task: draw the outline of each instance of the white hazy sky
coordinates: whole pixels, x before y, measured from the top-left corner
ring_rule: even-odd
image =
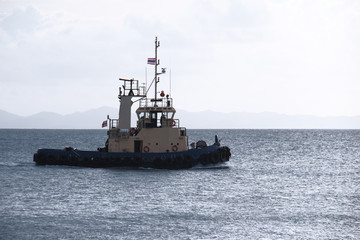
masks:
[[[189,111],[212,110],[222,112],[262,112],[267,111],[288,114],[308,114],[322,116],[347,116],[360,115],[360,1],[356,0],[211,0],[184,0],[180,1],[138,0],[129,1],[113,0],[98,1],[92,0],[32,0],[0,0],[0,109],[24,116],[44,111],[51,111],[65,114],[105,106],[118,107],[118,77],[145,80],[146,67],[149,79],[153,77],[153,68],[145,63],[148,57],[154,57],[154,39],[157,35],[162,44],[159,50],[161,66],[171,69],[172,91],[175,107]],[[169,92],[169,74],[162,76],[159,88]]]

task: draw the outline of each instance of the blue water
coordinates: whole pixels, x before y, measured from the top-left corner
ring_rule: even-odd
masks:
[[[107,132],[100,130],[0,130],[0,239],[360,239],[360,130],[187,130],[191,141],[203,139],[210,143],[214,142],[214,135],[218,134],[222,144],[230,146],[232,153],[230,162],[217,167],[182,170],[128,169],[97,169],[61,166],[35,166],[31,156],[39,148],[60,148],[71,146],[86,150],[93,150],[104,145]]]

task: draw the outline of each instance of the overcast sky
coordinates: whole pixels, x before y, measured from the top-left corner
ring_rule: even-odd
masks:
[[[118,78],[132,78],[145,81],[146,72],[149,81],[153,76],[153,68],[145,63],[148,57],[154,57],[154,40],[157,35],[162,44],[158,51],[162,67],[167,67],[169,73],[162,76],[159,88],[169,92],[171,68],[171,91],[175,107],[189,111],[211,110],[221,112],[274,112],[288,114],[308,114],[320,116],[360,116],[360,0],[260,0],[256,1],[226,0],[216,0],[148,1],[144,0],[122,1],[65,0],[40,1],[0,0],[0,109],[25,116],[44,111],[50,111],[64,114],[87,110],[103,106],[118,107]]]

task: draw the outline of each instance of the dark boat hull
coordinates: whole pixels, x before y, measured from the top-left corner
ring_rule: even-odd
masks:
[[[153,153],[117,153],[97,151],[82,151],[70,148],[60,149],[39,149],[34,155],[34,161],[39,165],[61,165],[87,167],[99,168],[118,167],[136,167],[163,169],[187,169],[200,164],[203,165],[217,164],[223,162],[229,161],[231,155],[229,147],[221,147],[216,145],[212,145],[201,149],[192,149],[187,151],[177,152]]]

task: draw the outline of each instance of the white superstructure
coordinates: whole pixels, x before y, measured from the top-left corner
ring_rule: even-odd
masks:
[[[161,73],[156,72],[159,64],[157,57],[157,48],[161,45],[156,37],[155,44],[155,76],[153,81],[155,90],[154,98],[147,98],[147,92],[145,88],[139,86],[138,80],[130,79],[124,79],[120,78],[124,83],[120,89],[119,97],[120,101],[119,115],[119,119],[109,119],[110,123],[108,132],[109,138],[107,144],[108,152],[175,152],[188,150],[188,138],[186,134],[186,129],[180,127],[179,119],[174,118],[176,111],[173,105],[173,99],[162,91],[159,98],[157,91],[157,84],[159,81],[159,75],[165,72],[164,68]],[[138,98],[139,106],[136,112],[138,118],[137,122],[137,126],[131,127],[131,107],[133,103],[133,98]]]

